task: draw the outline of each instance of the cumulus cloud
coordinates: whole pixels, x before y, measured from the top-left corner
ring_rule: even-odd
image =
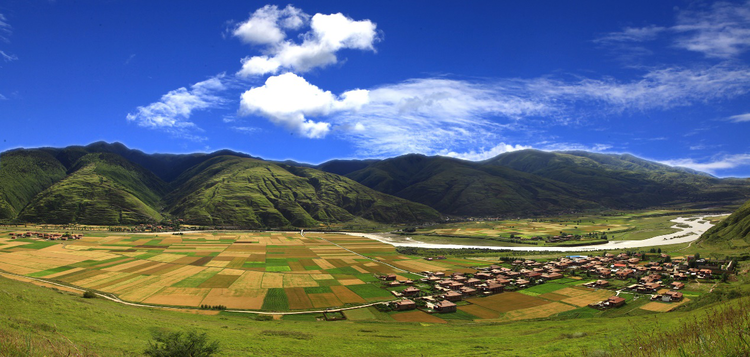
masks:
[[[286,36],[284,30],[289,29],[294,30],[300,28],[308,21],[310,16],[300,10],[290,5],[280,10],[276,5],[267,5],[253,12],[248,20],[237,25],[232,32],[234,36],[240,38],[243,42],[256,45],[268,45],[277,44],[284,40]]]
[[[639,28],[628,27],[620,31],[605,34],[594,40],[595,43],[613,45],[617,48],[624,43],[634,43],[654,40],[662,34],[668,34],[675,47],[690,51],[702,53],[705,57],[724,59],[735,57],[750,49],[750,1],[742,3],[715,2],[708,9],[692,10],[683,10],[677,13],[676,20],[673,26],[666,27],[651,25]],[[634,47],[640,51],[646,50],[641,47]]]
[[[329,91],[325,91],[309,83],[303,78],[291,73],[286,73],[281,75],[268,78],[263,86],[252,88],[241,95],[240,113],[244,115],[258,114],[268,118],[275,124],[296,132],[308,138],[322,138],[329,133],[332,124],[325,122],[318,122],[308,119],[308,117],[325,116],[344,111],[355,110],[368,102],[368,92],[364,90],[355,90],[346,92],[337,97]]]
[[[690,158],[688,159],[680,159],[661,161],[661,163],[673,166],[684,167],[713,174],[720,170],[732,169],[743,166],[750,166],[750,154],[734,154],[732,155],[722,155],[706,160],[700,161],[700,162]]]
[[[188,120],[194,111],[220,107],[227,101],[217,94],[226,89],[226,85],[222,82],[224,75],[219,75],[194,84],[188,88],[182,87],[171,91],[161,97],[160,101],[152,103],[146,106],[139,106],[135,113],[129,113],[126,117],[128,121],[133,122],[142,127],[154,129],[160,129],[183,136],[187,136],[187,129],[198,129],[196,125]]]
[[[237,25],[232,34],[246,43],[265,46],[262,50],[264,54],[259,56],[247,57],[242,60],[242,68],[237,74],[243,77],[249,77],[267,74],[274,74],[284,70],[303,72],[337,63],[336,52],[343,49],[374,50],[374,44],[377,40],[376,25],[369,20],[356,21],[339,13],[327,15],[318,13],[311,17],[300,10],[289,5],[281,11],[276,6],[268,5],[256,11],[247,21]],[[288,30],[297,30],[309,24],[310,29],[301,35],[301,43],[286,39]]]
[[[728,120],[735,123],[746,122],[750,122],[750,113],[744,113],[746,114],[735,115],[728,118]]]

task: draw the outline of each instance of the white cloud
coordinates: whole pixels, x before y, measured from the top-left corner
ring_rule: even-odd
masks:
[[[750,154],[735,154],[731,155],[723,155],[701,162],[696,161],[693,159],[680,159],[661,161],[661,163],[672,166],[684,167],[700,171],[711,173],[716,173],[716,171],[736,168],[742,166],[750,166]]]
[[[336,52],[343,49],[375,50],[373,46],[377,40],[376,25],[369,20],[354,21],[340,13],[326,15],[317,13],[308,21],[310,17],[299,9],[289,6],[281,11],[275,6],[267,6],[256,11],[249,20],[237,26],[233,33],[244,42],[257,45],[265,45],[264,55],[243,58],[242,68],[237,74],[243,77],[248,77],[266,74],[274,74],[284,70],[303,72],[337,63]],[[309,23],[310,30],[300,36],[302,43],[286,40],[286,30],[296,30]]]
[[[201,137],[188,135],[188,129],[198,129],[196,125],[188,120],[194,111],[219,107],[227,101],[216,94],[226,89],[225,84],[221,82],[225,75],[222,74],[192,85],[189,89],[183,87],[169,92],[161,97],[160,101],[152,103],[147,106],[139,106],[136,112],[127,114],[127,121],[136,122],[139,126],[154,129],[161,129],[176,135],[197,139]]]
[[[713,3],[709,11],[683,11],[678,15],[677,24],[671,29],[682,36],[676,42],[676,46],[692,51],[703,53],[706,57],[728,58],[733,57],[750,49],[750,1],[743,4],[735,4],[723,2]]]
[[[750,122],[750,113],[744,113],[746,114],[735,115],[728,118],[728,120],[735,123],[746,122]]]
[[[280,11],[276,5],[266,5],[253,13],[248,20],[237,25],[233,31],[233,35],[241,39],[243,42],[256,45],[270,45],[279,43],[285,39],[285,34],[284,29],[297,29],[304,25],[309,19],[309,15],[290,5]]]
[[[636,111],[660,110],[735,97],[750,92],[750,70],[720,65],[703,69],[670,68],[651,71],[632,81],[623,82],[612,79],[582,79],[571,81],[547,78],[517,79],[477,82],[439,78],[415,79],[365,90],[350,91],[338,96],[308,83],[303,78],[291,73],[269,78],[265,85],[248,91],[242,96],[241,109],[242,114],[259,114],[282,126],[308,137],[320,138],[332,133],[353,143],[363,156],[383,156],[410,153],[453,155],[457,157],[480,157],[494,148],[498,142],[507,142],[506,132],[517,130],[528,132],[528,122],[550,121],[563,124],[573,120],[585,120],[602,115]],[[605,144],[578,145],[562,143],[539,147],[546,150],[572,150],[605,151],[612,147]]]
[[[477,150],[472,150],[460,153],[452,152],[442,153],[439,155],[474,161],[483,161],[497,156],[504,153],[521,150],[529,149],[533,148],[531,146],[517,145],[512,145],[504,143],[501,143],[489,149],[481,148]]]
[[[273,123],[287,128],[309,138],[322,138],[330,132],[331,124],[327,122],[318,122],[308,119],[308,117],[325,116],[342,111],[355,110],[368,102],[368,92],[363,90],[356,90],[343,93],[339,98],[328,91],[324,91],[293,73],[286,73],[281,75],[268,78],[263,86],[252,88],[241,95],[240,111],[242,115],[258,114],[269,118]]]

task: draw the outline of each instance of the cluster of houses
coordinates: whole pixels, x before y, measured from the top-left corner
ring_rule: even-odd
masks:
[[[71,240],[78,240],[83,238],[83,234],[67,234],[51,233],[29,232],[23,233],[9,233],[11,239],[24,238],[39,238],[47,240],[64,240],[62,241]]]
[[[732,268],[733,262],[711,262],[704,260],[697,260],[690,256],[684,259],[672,259],[666,254],[657,255],[659,261],[641,261],[645,257],[639,253],[632,254],[622,253],[616,255],[608,253],[601,256],[574,256],[564,257],[542,263],[529,259],[511,261],[512,268],[496,265],[480,268],[473,274],[454,273],[448,277],[444,272],[421,272],[426,276],[419,281],[434,287],[428,297],[410,280],[397,281],[395,274],[382,276],[388,287],[409,286],[401,291],[392,291],[393,295],[405,298],[395,303],[395,310],[405,310],[414,309],[417,305],[412,299],[423,299],[429,308],[439,312],[456,311],[456,302],[473,295],[489,295],[503,292],[511,287],[515,289],[522,288],[552,280],[563,278],[563,274],[576,271],[600,278],[583,285],[592,288],[607,288],[610,284],[609,279],[637,279],[637,283],[629,285],[627,289],[637,293],[652,294],[651,299],[668,302],[683,300],[683,294],[678,291],[685,287],[684,281],[690,278],[709,279]],[[624,298],[614,296],[589,306],[601,309],[619,307],[626,303]],[[656,293],[666,288],[670,288],[666,293]],[[668,284],[663,283],[668,277],[672,281]]]
[[[176,226],[170,225],[141,224],[138,225],[130,227],[119,226],[109,227],[109,231],[126,232],[169,232],[177,230]],[[179,222],[183,221],[180,218]]]

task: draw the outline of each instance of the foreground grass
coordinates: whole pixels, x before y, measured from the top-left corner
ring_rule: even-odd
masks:
[[[87,299],[11,280],[0,277],[0,356],[91,354],[110,356],[139,354],[146,348],[153,330],[180,330],[195,329],[221,342],[221,355],[290,355],[313,356],[326,355],[339,356],[360,355],[383,356],[412,354],[416,351],[429,351],[430,355],[466,354],[525,355],[580,355],[581,350],[607,352],[612,342],[635,331],[633,327],[648,321],[648,326],[658,326],[658,331],[678,328],[691,313],[678,313],[616,318],[585,318],[581,319],[555,318],[508,323],[477,323],[469,321],[452,321],[447,324],[404,323],[375,321],[363,322],[342,321],[334,322],[312,321],[257,321],[253,315],[223,314],[210,316],[124,306],[101,299]]]

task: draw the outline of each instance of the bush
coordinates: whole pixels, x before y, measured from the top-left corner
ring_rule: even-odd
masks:
[[[180,356],[203,357],[211,356],[219,350],[219,341],[209,341],[205,333],[201,333],[191,330],[184,334],[181,332],[161,332],[157,331],[153,333],[153,337],[154,341],[149,341],[149,348],[144,351],[144,355],[156,357],[176,357]]]
[[[92,298],[96,298],[96,294],[92,291],[88,290],[83,293],[83,298],[87,298],[88,299]]]

